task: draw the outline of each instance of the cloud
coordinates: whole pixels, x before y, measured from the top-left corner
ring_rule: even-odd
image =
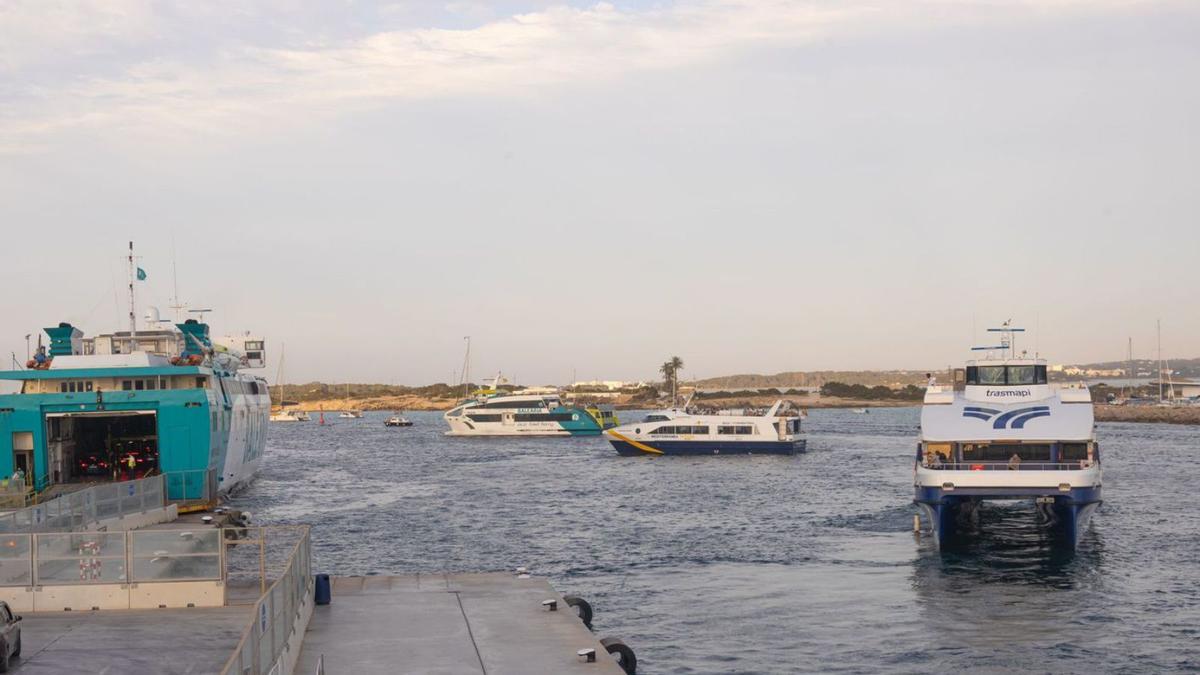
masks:
[[[636,71],[676,68],[717,61],[743,49],[803,43],[857,31],[986,20],[1035,12],[1121,7],[1132,3],[1047,0],[999,5],[981,0],[947,0],[906,3],[848,0],[844,2],[720,1],[683,1],[661,8],[628,11],[603,2],[587,8],[558,6],[496,20],[468,29],[412,28],[383,31],[339,39],[292,29],[284,45],[247,37],[176,55],[163,47],[197,18],[185,8],[163,13],[144,0],[100,0],[69,5],[19,1],[0,10],[0,61],[13,76],[0,86],[0,152],[28,150],[64,131],[106,128],[173,134],[183,131],[210,131],[333,114],[390,101],[451,96],[520,96],[562,83],[611,80]],[[108,70],[86,74],[53,72],[22,79],[18,69],[33,64],[92,61],[102,53],[121,53]],[[285,18],[287,2],[278,0],[260,7],[259,19],[266,9]],[[159,49],[137,50],[148,42]]]

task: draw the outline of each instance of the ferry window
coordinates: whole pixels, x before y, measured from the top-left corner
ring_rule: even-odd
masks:
[[[718,435],[753,435],[753,426],[747,425],[736,425],[734,426],[718,426],[717,431]]]
[[[122,390],[129,391],[133,389],[133,384],[131,380],[122,380]]]
[[[1039,365],[1035,366],[1036,378],[1036,384],[1047,384],[1047,369],[1045,365]]]
[[[67,393],[68,391],[68,384],[67,382],[64,382],[60,383],[60,392],[63,393]]]
[[[206,377],[196,377],[195,380],[195,388],[200,388],[202,389],[206,387]]]
[[[664,415],[652,414],[646,417],[644,421],[647,422],[652,422],[665,421],[670,418]]]
[[[247,341],[245,344],[245,350],[259,350],[263,349],[263,341]]]
[[[134,388],[139,391],[145,389],[145,381],[140,379],[134,381]]]
[[[85,390],[88,392],[92,392],[94,386],[92,381],[87,381],[85,384]]]
[[[663,426],[652,430],[649,433],[653,435],[672,435],[676,433],[676,427],[672,426]]]
[[[1035,370],[1033,365],[1027,366],[1008,366],[1007,381],[1009,385],[1030,385],[1035,384]]]
[[[1087,459],[1087,443],[1064,443],[1061,447],[1061,452],[1060,461],[1074,461]]]
[[[982,385],[1000,385],[1005,384],[1005,366],[980,366],[978,369],[978,383]]]
[[[694,435],[709,435],[709,426],[693,426],[690,433]]]
[[[152,379],[146,381],[146,390],[155,390],[157,385],[156,384],[156,380]]]
[[[968,366],[966,369],[966,384],[971,385],[975,385],[979,384],[978,379],[978,368],[975,366]]]

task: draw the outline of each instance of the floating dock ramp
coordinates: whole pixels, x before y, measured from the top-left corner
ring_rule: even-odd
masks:
[[[576,612],[546,579],[507,573],[427,574],[396,576],[345,577],[332,579],[332,603],[314,609],[300,652],[296,673],[318,673],[323,660],[324,673],[388,674],[401,673],[475,673],[496,675],[510,673],[591,673],[597,675],[623,675],[624,671]]]

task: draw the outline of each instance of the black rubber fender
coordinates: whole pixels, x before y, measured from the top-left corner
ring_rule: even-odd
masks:
[[[577,596],[568,595],[563,597],[566,604],[574,608],[582,622],[590,629],[592,627],[593,611],[591,605],[585,600]]]
[[[609,654],[615,657],[618,664],[627,675],[635,675],[637,667],[637,659],[633,650],[620,639],[609,637],[600,640],[601,644],[605,647]]]

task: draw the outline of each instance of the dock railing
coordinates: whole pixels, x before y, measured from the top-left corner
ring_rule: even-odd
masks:
[[[250,624],[246,627],[236,648],[222,669],[222,675],[266,675],[271,672],[287,649],[297,649],[305,627],[298,621],[310,607],[315,582],[311,570],[311,534],[308,525],[294,528],[266,527],[244,528],[244,536],[234,540],[239,545],[262,545],[267,536],[278,537],[289,531],[299,534],[279,574],[254,605]]]
[[[45,587],[185,581],[221,581],[223,577],[221,530],[212,529],[194,531],[158,530],[10,533],[0,534],[0,587],[23,587],[29,589]]]
[[[102,521],[146,512],[164,506],[165,477],[161,474],[150,477],[117,483],[100,484],[55,498],[39,504],[14,511],[0,516],[0,533],[68,532],[85,529]]]

